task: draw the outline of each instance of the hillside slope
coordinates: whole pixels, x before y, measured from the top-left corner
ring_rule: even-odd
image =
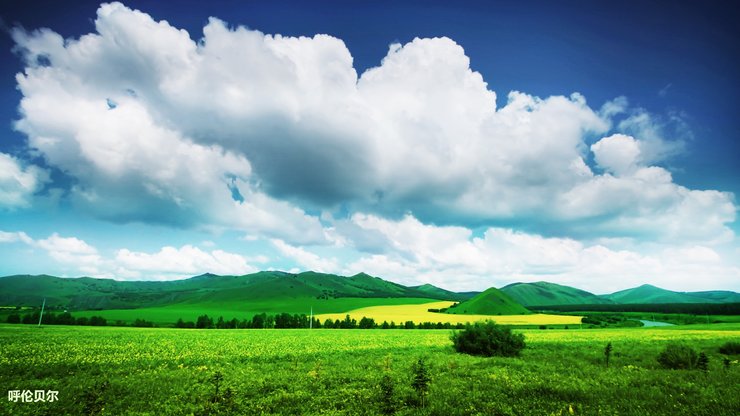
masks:
[[[448,309],[445,313],[458,314],[495,315],[510,315],[527,314],[531,312],[500,290],[495,288],[490,288],[466,301],[460,303]]]
[[[597,304],[612,303],[610,300],[602,298],[592,293],[571,287],[547,282],[537,282],[533,283],[514,283],[499,289],[508,295],[514,300],[524,306],[540,306],[559,305],[582,304]]]

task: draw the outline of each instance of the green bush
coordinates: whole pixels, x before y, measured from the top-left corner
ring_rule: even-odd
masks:
[[[668,369],[691,369],[696,368],[698,361],[698,355],[696,351],[690,347],[683,344],[672,343],[667,345],[665,349],[660,353],[657,359],[661,366]]]
[[[723,354],[732,355],[740,354],[740,342],[736,342],[730,341],[724,344],[719,348],[719,352]]]
[[[466,325],[462,331],[454,332],[451,337],[454,347],[457,352],[465,353],[473,355],[490,356],[518,356],[525,346],[524,335],[512,333],[511,329],[499,326],[493,322],[488,321],[484,323],[476,323],[472,325]]]

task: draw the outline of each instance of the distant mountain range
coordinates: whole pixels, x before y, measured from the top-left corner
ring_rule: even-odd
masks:
[[[77,278],[62,278],[45,275],[36,276],[22,275],[0,277],[0,305],[27,306],[37,306],[44,297],[48,306],[57,306],[74,310],[151,308],[179,304],[254,302],[258,303],[275,299],[312,299],[324,300],[342,298],[422,298],[438,300],[465,301],[476,294],[451,292],[431,285],[408,287],[362,273],[348,277],[312,272],[294,274],[276,271],[265,271],[241,276],[223,276],[206,274],[182,280],[168,281],[121,281],[85,277]]]
[[[579,289],[547,282],[536,282],[534,283],[514,283],[501,288],[502,292],[508,294],[511,298],[525,306],[579,305],[612,304],[643,304],[666,303],[731,303],[740,302],[740,294],[736,292],[726,291],[680,292],[667,290],[646,284],[632,289],[628,289],[605,295],[598,295]]]
[[[740,302],[740,294],[736,292],[728,291],[676,292],[660,288],[647,284],[638,287],[616,292],[602,297],[619,304],[652,303],[729,303]]]
[[[679,303],[723,303],[740,302],[740,294],[729,291],[675,292],[648,285],[600,296],[572,287],[545,282],[511,284],[499,289],[491,288],[483,292],[453,292],[431,285],[405,286],[362,273],[349,277],[313,272],[294,274],[277,271],[265,271],[241,276],[223,276],[207,274],[177,281],[121,281],[85,277],[77,278],[62,278],[45,275],[38,276],[20,275],[0,277],[0,306],[38,306],[45,297],[47,306],[72,310],[163,308],[174,307],[196,309],[204,305],[236,309],[260,310],[267,307],[285,312],[304,311],[309,304],[318,312],[342,312],[355,305],[359,307],[391,303],[421,303],[426,301],[445,300],[459,302],[458,306],[448,309],[446,313],[467,314],[514,314],[529,313],[526,307],[564,305]]]

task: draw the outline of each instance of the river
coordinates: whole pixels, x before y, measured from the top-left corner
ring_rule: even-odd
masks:
[[[674,324],[663,322],[644,320],[638,320],[643,323],[644,327],[659,327],[670,326],[674,326]]]

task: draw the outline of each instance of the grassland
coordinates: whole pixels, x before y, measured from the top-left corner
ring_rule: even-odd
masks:
[[[214,318],[221,316],[225,318],[249,319],[258,313],[276,314],[284,312],[309,315],[312,309],[314,314],[331,313],[344,313],[361,308],[379,305],[420,304],[434,302],[434,299],[422,298],[337,298],[327,299],[305,298],[275,298],[266,300],[194,303],[185,303],[149,308],[76,311],[72,314],[76,317],[102,316],[112,323],[119,320],[129,323],[137,319],[144,319],[160,325],[170,325],[181,318],[186,321],[195,321],[198,316],[206,314]]]
[[[740,367],[736,363],[725,369],[717,348],[725,342],[740,339],[740,324],[721,324],[664,329],[524,330],[527,346],[520,358],[483,358],[457,354],[452,350],[448,331],[404,330],[193,330],[121,328],[0,326],[0,390],[39,389],[59,391],[59,401],[52,403],[15,403],[0,399],[0,414],[26,415],[47,414],[173,415],[190,414],[313,414],[360,415],[379,414],[381,407],[381,379],[388,374],[394,386],[393,403],[397,414],[462,415],[740,415]],[[655,357],[669,341],[684,341],[709,356],[709,372],[661,370]],[[416,407],[411,382],[411,365],[420,358],[427,360],[431,382],[426,407]],[[603,367],[603,347],[609,341],[614,346],[610,368]]]
[[[420,304],[406,304],[373,306],[352,310],[346,313],[322,314],[315,316],[322,321],[328,318],[333,320],[342,319],[348,314],[354,319],[359,320],[363,317],[373,318],[377,323],[394,321],[399,324],[408,321],[412,321],[416,323],[427,322],[438,322],[455,324],[487,320],[491,320],[504,325],[578,325],[581,321],[581,316],[553,315],[540,314],[520,315],[458,315],[430,312],[429,309],[440,309],[449,307],[453,302],[440,301]]]

